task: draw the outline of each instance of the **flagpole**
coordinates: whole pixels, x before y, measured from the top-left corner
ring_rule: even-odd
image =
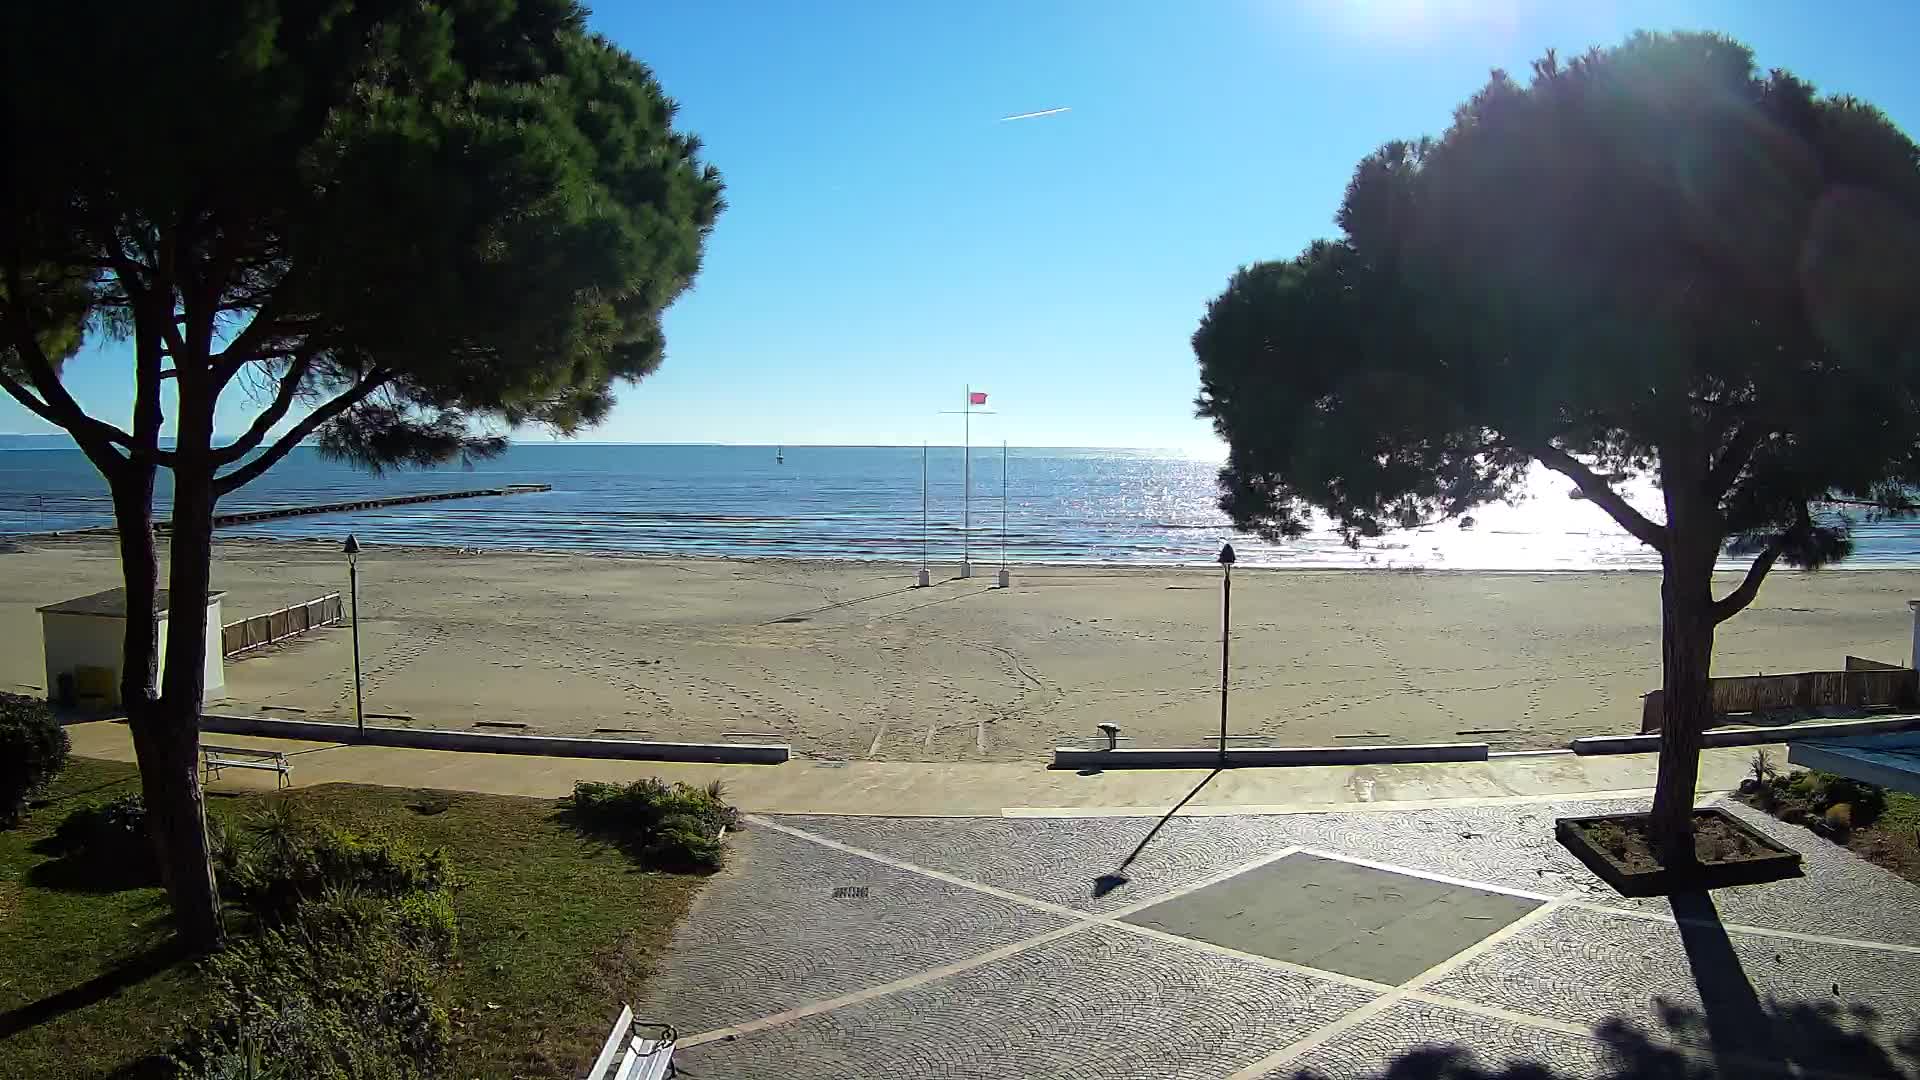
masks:
[[[964,389],[963,426],[963,557],[959,577],[971,578],[970,553],[970,423],[972,403],[972,393],[969,384]]]
[[[1008,502],[1008,442],[1003,439],[1002,470],[1002,528],[1001,565],[997,577],[997,587],[1007,589],[1011,585],[1010,572],[1007,566]]]
[[[923,519],[923,540],[922,565],[917,574],[916,583],[917,587],[926,587],[931,585],[928,563],[928,526],[928,488],[927,443],[923,441],[922,469]]]

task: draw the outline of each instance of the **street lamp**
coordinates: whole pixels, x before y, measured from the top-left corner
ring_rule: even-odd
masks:
[[[1221,766],[1225,766],[1227,762],[1228,720],[1228,664],[1230,640],[1230,616],[1231,570],[1236,558],[1231,544],[1224,544],[1216,559],[1223,567],[1222,651],[1219,752]]]
[[[357,609],[357,557],[361,549],[354,535],[348,534],[342,549],[348,560],[350,584],[350,597],[352,605],[352,622],[351,626],[354,669],[357,736],[364,738],[364,719]]]

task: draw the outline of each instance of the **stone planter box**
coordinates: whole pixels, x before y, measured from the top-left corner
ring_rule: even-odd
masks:
[[[1693,819],[1696,835],[1710,837],[1733,849],[1723,859],[1703,855],[1699,865],[1680,872],[1657,864],[1641,851],[1629,851],[1626,858],[1619,857],[1595,840],[1595,830],[1617,829],[1643,847],[1647,814],[1625,814],[1556,819],[1556,838],[1579,860],[1623,896],[1644,897],[1760,883],[1802,875],[1800,854],[1768,837],[1720,808],[1695,809]]]

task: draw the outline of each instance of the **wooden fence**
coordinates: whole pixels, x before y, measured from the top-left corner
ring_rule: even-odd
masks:
[[[1861,708],[1872,706],[1914,705],[1920,678],[1913,669],[1889,666],[1868,667],[1874,663],[1849,657],[1847,671],[1827,671],[1710,679],[1714,714],[1760,713],[1784,709]],[[1664,718],[1663,692],[1657,689],[1644,696],[1642,734],[1660,732]]]
[[[222,625],[223,656],[230,657],[260,647],[279,642],[318,627],[339,624],[343,618],[343,607],[340,593],[332,593],[303,603]]]

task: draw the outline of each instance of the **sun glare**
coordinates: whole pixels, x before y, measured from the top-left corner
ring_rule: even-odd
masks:
[[[1506,35],[1516,27],[1525,11],[1534,5],[1527,0],[1327,0],[1312,6],[1317,15],[1336,31],[1349,36],[1377,42],[1400,44],[1426,44],[1465,33]]]

